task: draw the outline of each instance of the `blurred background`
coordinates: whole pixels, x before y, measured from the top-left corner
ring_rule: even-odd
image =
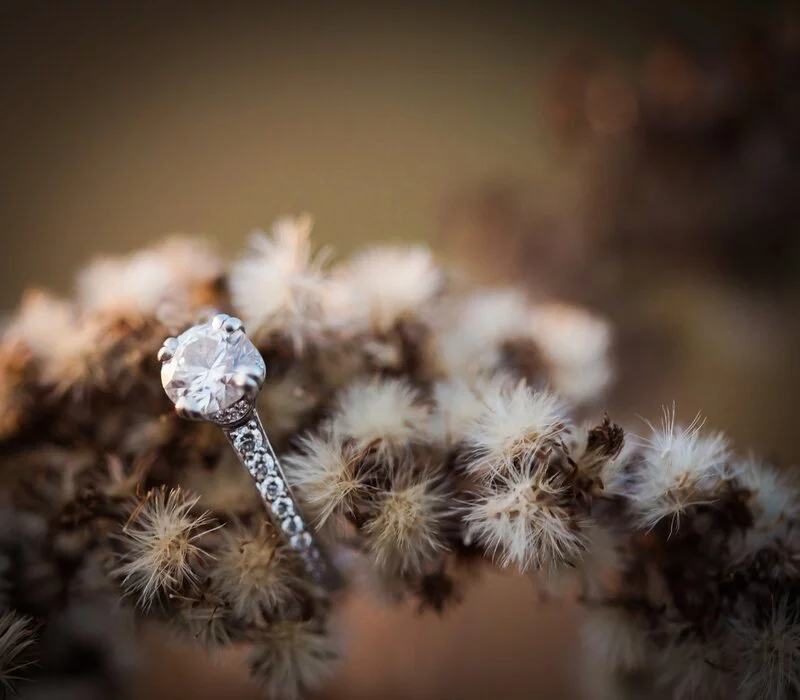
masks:
[[[249,230],[268,227],[281,214],[309,211],[316,217],[316,241],[345,253],[368,241],[424,241],[480,282],[524,284],[534,296],[581,304],[608,318],[616,329],[617,382],[606,406],[620,422],[637,428],[673,401],[684,420],[702,410],[711,424],[729,432],[736,444],[789,464],[800,457],[796,429],[800,392],[799,265],[800,177],[800,17],[787,3],[665,2],[390,4],[262,4],[54,3],[7,0],[0,4],[0,210],[4,216],[0,273],[0,306],[10,310],[30,285],[67,293],[76,269],[96,254],[128,251],[177,231],[206,235],[230,256],[242,248]],[[530,580],[492,573],[467,589],[463,605],[439,619],[404,608],[386,609],[363,597],[347,602],[344,625],[354,647],[350,660],[327,697],[573,698],[579,691],[576,611],[568,604],[543,603]],[[195,649],[174,649],[156,636],[138,693],[143,697],[258,697],[233,662],[213,668]]]

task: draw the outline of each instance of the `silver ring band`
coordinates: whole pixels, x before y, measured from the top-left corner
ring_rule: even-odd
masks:
[[[236,427],[223,429],[238,454],[240,459],[253,478],[261,496],[290,545],[299,555],[308,574],[319,583],[325,583],[329,577],[326,574],[326,565],[321,552],[298,510],[285,477],[258,415],[254,410],[247,420]]]

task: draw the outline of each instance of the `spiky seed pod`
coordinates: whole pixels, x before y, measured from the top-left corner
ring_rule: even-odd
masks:
[[[559,441],[567,426],[567,418],[562,402],[555,396],[545,391],[537,392],[524,382],[512,383],[501,377],[485,385],[482,397],[483,409],[470,421],[465,429],[467,436],[464,442],[464,467],[469,473],[484,479],[489,479],[503,472],[517,461],[541,450],[546,451],[552,443]]]
[[[271,696],[291,700],[319,687],[332,673],[339,655],[337,645],[326,628],[317,621],[293,621],[287,620],[274,623],[259,633],[248,656],[248,662],[255,678],[261,681]]]
[[[378,460],[390,459],[393,452],[403,451],[413,444],[423,442],[428,439],[428,424],[430,408],[422,402],[420,395],[407,382],[399,380],[380,380],[369,382],[358,382],[345,391],[339,399],[331,424],[332,432],[346,442],[353,452],[362,458],[373,452]]]
[[[251,237],[249,254],[232,265],[229,283],[232,301],[244,321],[250,335],[257,340],[275,334],[287,336],[298,349],[310,338],[315,338],[324,328],[323,300],[330,289],[330,282],[322,272],[328,255],[324,252],[313,257],[309,236],[313,223],[310,216],[306,215],[296,219],[286,218],[275,222],[271,235],[256,233]]]
[[[290,574],[291,568],[285,546],[276,532],[265,523],[255,535],[241,526],[224,528],[219,534],[220,543],[214,549],[214,559],[209,562],[208,569],[212,589],[226,601],[234,615],[248,625],[263,625],[293,598],[292,580]]]
[[[36,641],[32,619],[18,613],[12,610],[8,610],[0,615],[0,688],[5,692],[14,693],[16,684],[26,678],[26,671],[35,663],[35,659],[31,658],[32,648]]]
[[[200,545],[199,540],[217,527],[208,513],[196,515],[191,510],[197,505],[199,498],[190,496],[179,488],[169,490],[162,487],[149,492],[144,500],[135,508],[123,530],[124,535],[120,540],[122,550],[119,564],[114,572],[125,590],[136,597],[139,605],[146,611],[164,596],[176,593],[187,582],[195,582],[198,578],[193,568],[197,561],[208,555]]]

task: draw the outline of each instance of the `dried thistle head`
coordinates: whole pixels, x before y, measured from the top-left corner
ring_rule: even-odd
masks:
[[[226,601],[233,614],[249,625],[263,625],[293,598],[293,583],[289,561],[291,557],[277,532],[265,523],[255,534],[241,526],[230,526],[219,531],[220,543],[214,547],[214,559],[209,562],[208,569],[211,587]]]
[[[115,572],[125,590],[136,596],[139,604],[144,610],[148,610],[165,595],[178,592],[185,583],[197,581],[197,575],[193,566],[208,553],[200,546],[199,540],[217,527],[208,513],[194,514],[191,510],[197,505],[199,498],[188,495],[179,488],[169,490],[164,487],[148,492],[143,501],[136,506],[123,530],[124,535],[120,540],[122,550],[119,564]]]
[[[761,698],[775,698],[786,699],[796,697],[800,694],[800,602],[795,592],[744,603],[744,608],[726,621],[726,646],[737,689],[737,697],[743,700],[755,700]]]
[[[435,473],[422,472],[414,474],[412,464],[400,464],[396,466],[397,476],[388,490],[380,497],[375,506],[377,512],[365,523],[366,544],[378,568],[401,575],[420,575],[448,549],[444,536],[445,525],[452,514],[452,494],[448,489],[448,484]]]
[[[337,645],[329,630],[317,621],[296,621],[286,620],[271,625],[255,636],[248,660],[254,677],[262,682],[269,694],[281,698],[293,699],[319,687],[332,673],[339,655]]]
[[[33,620],[12,610],[8,610],[0,614],[0,687],[5,692],[14,693],[17,683],[26,679],[30,667],[35,663],[35,659],[30,656],[36,640],[33,624]]]
[[[298,451],[287,456],[283,461],[288,479],[302,496],[304,503],[313,515],[316,525],[323,526],[333,515],[352,515],[360,502],[365,496],[366,482],[359,468],[358,454],[345,448],[341,439],[328,428],[317,434],[303,436],[298,443]]]

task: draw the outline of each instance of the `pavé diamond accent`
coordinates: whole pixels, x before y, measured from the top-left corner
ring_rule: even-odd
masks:
[[[295,505],[285,480],[258,418],[254,414],[246,423],[225,430],[232,444],[255,481],[260,493],[265,500],[278,525],[287,537],[290,545],[298,554],[306,570],[317,580],[321,581],[326,574],[322,556],[311,535],[307,530],[301,516],[297,514]]]
[[[168,396],[176,403],[182,398],[205,418],[210,419],[216,414],[232,408],[246,395],[246,389],[241,383],[237,383],[237,377],[244,369],[253,368],[264,371],[264,361],[256,348],[242,331],[228,332],[223,328],[214,328],[210,322],[191,327],[177,338],[172,357],[163,363],[161,371],[162,384]]]

